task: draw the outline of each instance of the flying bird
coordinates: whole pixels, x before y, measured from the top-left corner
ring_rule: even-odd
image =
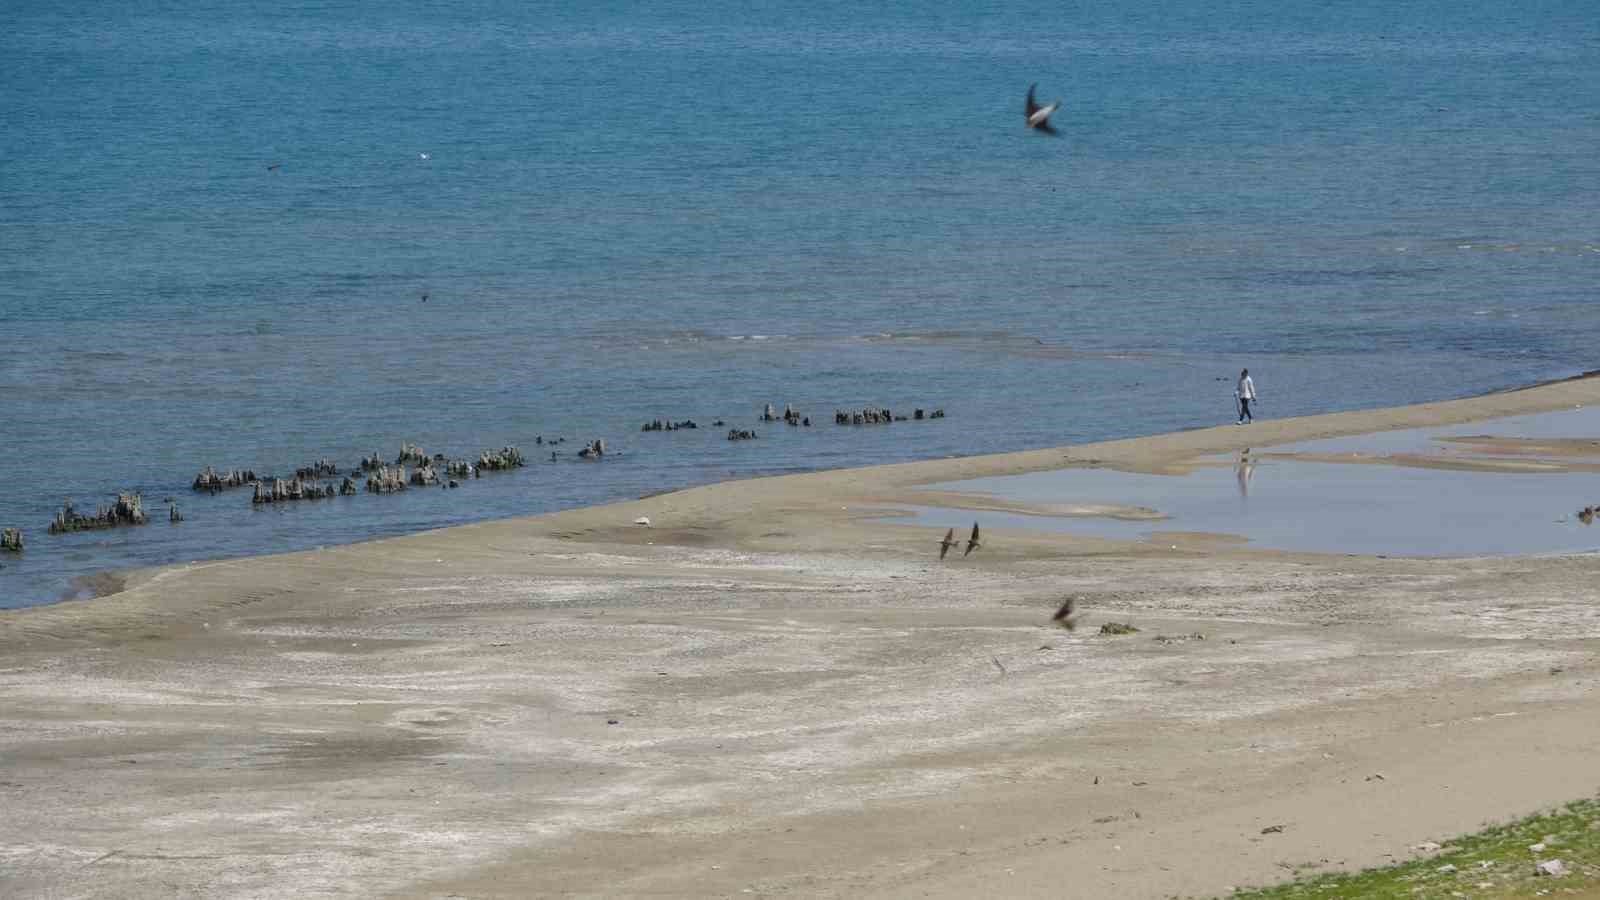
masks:
[[[1069,597],[1058,610],[1053,617],[1053,621],[1060,626],[1070,631],[1075,629],[1076,623],[1072,617],[1074,609],[1074,599]]]
[[[960,541],[954,538],[954,528],[948,529],[946,534],[940,542],[940,560],[943,560],[951,548],[958,545]]]
[[[979,535],[979,527],[977,522],[975,522],[965,550],[963,556],[969,555],[975,549],[980,548]]]
[[[280,162],[275,164],[268,164],[265,168],[269,171],[276,171],[281,168],[282,164]]]
[[[1026,124],[1029,129],[1039,131],[1052,136],[1058,136],[1057,131],[1049,124],[1049,118],[1061,105],[1059,101],[1043,107],[1039,106],[1035,98],[1036,83],[1029,87],[1025,105]]]

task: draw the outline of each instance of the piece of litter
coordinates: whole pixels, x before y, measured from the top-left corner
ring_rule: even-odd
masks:
[[[1447,874],[1457,872],[1457,867],[1452,864],[1445,864],[1438,867],[1436,871]]]
[[[1481,869],[1487,869],[1494,866],[1494,861],[1486,860],[1480,860],[1477,865]]]
[[[633,524],[648,527],[652,524],[648,517],[642,516],[634,520]]]
[[[1533,853],[1538,853],[1543,852],[1546,848],[1545,843],[1539,842],[1529,846],[1528,850]]]

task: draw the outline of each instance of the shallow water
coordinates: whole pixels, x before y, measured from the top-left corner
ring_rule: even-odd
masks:
[[[1323,454],[1359,454],[1367,456],[1410,455],[1449,457],[1472,456],[1471,447],[1449,439],[1484,436],[1531,439],[1593,439],[1600,442],[1600,405],[1553,412],[1505,417],[1499,419],[1433,428],[1407,429],[1278,445],[1262,449],[1271,453]],[[1600,454],[1600,445],[1596,445],[1596,454]]]
[[[1364,463],[1317,462],[1261,456],[1259,450],[1179,475],[1154,475],[1102,469],[1070,469],[929,485],[929,489],[975,493],[1035,504],[1102,504],[1146,507],[1167,516],[1157,521],[1130,522],[1105,518],[1032,516],[916,507],[914,523],[941,527],[974,518],[983,526],[1055,531],[1136,540],[1164,531],[1215,533],[1241,536],[1261,547],[1294,551],[1372,555],[1457,557],[1600,551],[1600,528],[1583,525],[1573,512],[1600,501],[1600,477],[1591,472],[1482,472]],[[1270,453],[1348,453],[1372,457],[1401,452],[1461,457],[1439,439],[1459,435],[1600,438],[1600,410],[1590,408],[1437,428],[1404,430],[1270,447]]]
[[[379,10],[220,1],[189,7],[145,1],[85,7],[21,0],[0,7],[0,71],[8,112],[0,143],[0,524],[26,530],[24,558],[0,558],[0,607],[53,600],[79,575],[100,569],[280,551],[618,499],[725,478],[1063,444],[1216,424],[1232,417],[1232,377],[1250,366],[1267,416],[1284,416],[1466,396],[1591,369],[1600,313],[1592,297],[1600,251],[1600,21],[1587,0],[1543,4],[1423,2],[1346,8],[1307,1],[1142,7],[948,2],[882,7],[853,4],[386,4]],[[205,464],[282,473],[326,455],[345,466],[409,440],[456,457],[511,443],[530,453],[539,435],[605,439],[624,454],[599,466],[546,465],[454,491],[253,510],[241,494],[191,498],[188,483]],[[641,436],[638,424],[657,417],[748,426],[768,401],[827,420],[836,406],[946,407],[946,422],[875,429],[761,429],[760,441],[729,444],[717,430]],[[174,495],[190,520],[124,532],[51,538],[43,530],[65,497],[88,507],[133,489],[159,514]],[[1021,130],[1021,97],[1035,80],[1044,99],[1064,99],[1055,141]]]

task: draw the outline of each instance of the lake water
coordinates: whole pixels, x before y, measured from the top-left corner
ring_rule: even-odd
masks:
[[[73,578],[102,569],[287,550],[604,501],[733,477],[1062,444],[1212,424],[1232,418],[1232,376],[1250,366],[1268,417],[1460,397],[1594,368],[1600,238],[1600,18],[1589,1],[1331,5],[1316,3],[1043,4],[393,3],[374,8],[229,2],[65,5],[15,0],[0,11],[0,488],[0,525],[24,528],[27,552],[0,556],[0,607],[48,602],[70,591]],[[405,439],[456,457],[517,443],[537,464],[461,488],[253,509],[243,493],[191,497],[187,486],[204,464],[282,473],[326,455],[347,467],[374,450],[391,459]],[[158,521],[142,528],[51,538],[44,528],[66,497],[90,508],[121,490],[140,490]],[[946,420],[868,428],[833,427],[834,407],[945,407]],[[1045,101],[1062,99],[1056,140],[1025,132],[1020,107],[1032,81]],[[729,443],[720,429],[641,435],[647,419],[721,419],[762,436]],[[820,423],[808,430],[756,425],[765,403],[793,403]],[[570,460],[576,442],[602,436],[620,454],[592,466]],[[537,435],[567,437],[563,461],[538,463]],[[177,497],[188,521],[166,524],[165,496]]]

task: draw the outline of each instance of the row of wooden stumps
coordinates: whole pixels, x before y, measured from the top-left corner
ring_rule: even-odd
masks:
[[[646,432],[674,431],[684,429],[697,429],[699,425],[691,419],[675,422],[668,420],[655,419],[642,425],[641,431]]]
[[[71,500],[67,500],[48,528],[48,533],[57,534],[88,530],[96,530],[131,525],[144,525],[147,520],[140,495],[136,493],[119,493],[115,502],[109,505],[100,505],[92,516],[78,512]]]
[[[860,410],[847,411],[843,410],[835,410],[835,423],[841,425],[885,424],[898,421],[907,421],[908,417],[904,415],[895,415],[890,408],[864,408]],[[917,407],[909,418],[914,421],[945,418],[945,414],[942,408],[936,409],[930,413]]]
[[[804,416],[787,403],[781,416],[777,415],[772,404],[766,404],[760,417],[761,421],[768,422],[782,421],[791,426],[797,426],[810,427],[811,423],[809,417]]]
[[[327,458],[297,469],[293,477],[286,479],[258,475],[252,470],[232,470],[221,474],[208,465],[194,480],[194,490],[214,493],[248,484],[253,487],[252,503],[265,504],[356,495],[360,489],[354,475],[365,474],[365,490],[370,493],[385,494],[403,491],[409,486],[439,486],[458,487],[461,479],[481,477],[483,471],[506,470],[526,465],[526,457],[514,446],[481,452],[476,464],[466,460],[450,460],[442,454],[429,456],[419,445],[404,441],[394,462],[388,463],[376,452],[358,462],[355,472],[345,476],[338,486],[320,481],[338,476],[340,472],[336,464]]]
[[[916,407],[910,416],[894,414],[889,407],[866,407],[858,410],[835,410],[834,420],[837,425],[849,425],[881,424],[899,421],[919,421],[945,418],[945,412],[941,407],[930,412]],[[769,422],[782,421],[791,426],[809,427],[812,421],[787,403],[781,415],[776,412],[772,404],[766,404],[760,417],[760,421]]]

